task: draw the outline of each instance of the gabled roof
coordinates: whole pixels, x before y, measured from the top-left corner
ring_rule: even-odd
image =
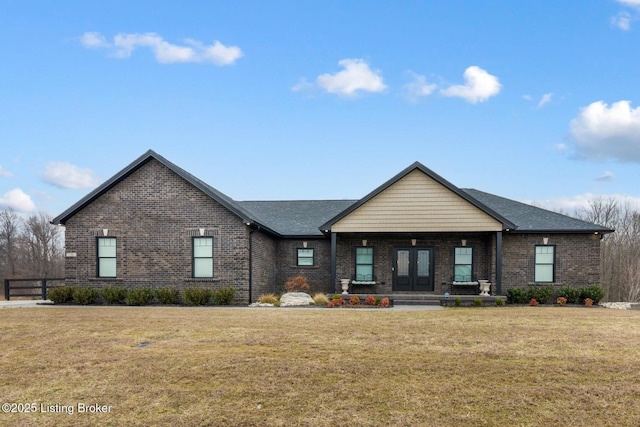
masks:
[[[232,199],[195,177],[158,154],[152,150],[149,150],[138,158],[111,178],[98,187],[68,209],[51,221],[52,224],[65,224],[67,220],[121,181],[130,175],[152,159],[156,160],[171,170],[204,193],[236,215],[244,222],[249,223],[253,222],[252,215],[248,212],[239,204]]]
[[[495,211],[478,200],[474,198],[419,162],[415,162],[364,197],[319,227],[325,232],[331,230],[332,225],[345,217],[360,207],[415,170],[419,170],[426,175],[461,198],[465,200],[502,224],[503,229],[513,229],[517,226],[502,215]]]
[[[495,211],[499,212],[513,223],[517,225],[515,232],[550,232],[593,233],[595,232],[606,233],[615,231],[605,227],[587,222],[561,214],[516,201],[473,189],[461,189],[467,194]]]

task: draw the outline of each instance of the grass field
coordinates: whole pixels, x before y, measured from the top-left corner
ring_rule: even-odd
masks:
[[[29,426],[136,425],[333,426],[337,425],[464,426],[640,426],[640,311],[555,307],[453,308],[437,311],[357,310],[345,309],[293,309],[74,307],[35,308],[0,309],[0,403],[16,403],[12,409],[36,408],[36,413],[0,413],[0,424]],[[97,404],[105,413],[78,412],[94,409]]]

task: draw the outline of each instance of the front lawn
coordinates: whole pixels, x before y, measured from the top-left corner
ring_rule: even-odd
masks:
[[[0,403],[15,403],[14,409],[37,408],[36,413],[0,413],[1,425],[244,425],[275,426],[396,425],[502,425],[547,426],[640,425],[640,312],[578,307],[521,307],[448,309],[435,311],[211,308],[156,307],[45,307],[37,308],[0,309]]]

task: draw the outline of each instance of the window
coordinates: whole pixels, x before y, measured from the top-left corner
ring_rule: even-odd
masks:
[[[355,281],[374,281],[373,270],[373,247],[357,247],[356,250]]]
[[[97,240],[97,277],[116,277],[117,266],[116,251],[116,238],[112,237],[99,237]]]
[[[469,247],[456,247],[454,254],[454,282],[471,282],[473,279],[473,248]]]
[[[535,282],[554,282],[555,278],[555,246],[535,246]]]
[[[314,266],[314,249],[310,248],[311,249],[303,248],[297,248],[297,266]]]
[[[213,278],[213,237],[193,237],[193,278]]]

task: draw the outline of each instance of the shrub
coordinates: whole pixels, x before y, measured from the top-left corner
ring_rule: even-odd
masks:
[[[579,289],[580,295],[580,300],[586,301],[586,299],[591,299],[593,303],[598,304],[603,297],[604,299],[604,290],[598,285],[592,285],[584,287]]]
[[[389,307],[390,303],[390,301],[388,297],[385,297],[380,300],[380,307],[387,308],[385,307]]]
[[[234,299],[236,291],[234,287],[230,286],[226,286],[218,289],[211,292],[211,296],[213,300],[216,305],[230,305]]]
[[[172,288],[159,288],[154,291],[155,296],[159,303],[164,304],[180,304],[180,294],[178,289]]]
[[[501,307],[505,305],[505,303],[503,299],[499,297],[495,299],[496,306],[497,306]]]
[[[335,294],[332,296],[332,300],[342,299],[342,296],[337,294]]]
[[[285,288],[287,292],[303,292],[308,291],[310,287],[306,277],[301,275],[299,275],[289,279],[285,283]]]
[[[530,306],[535,306],[539,305],[538,301],[535,299],[531,299],[529,303]]]
[[[376,305],[376,298],[373,296],[367,296],[365,300],[365,302],[366,304],[371,306]]]
[[[522,288],[507,288],[507,301],[512,304],[526,304],[529,300],[526,289]]]
[[[480,298],[475,298],[474,301],[474,305],[477,307],[481,307],[483,304],[483,300]]]
[[[108,304],[120,304],[124,303],[126,297],[128,292],[126,288],[113,286],[110,286],[102,289],[100,293],[104,301]]]
[[[99,295],[98,291],[90,287],[79,287],[73,289],[73,301],[78,304],[85,305],[95,304]]]
[[[74,288],[70,287],[62,286],[64,287],[58,287],[48,290],[47,294],[47,298],[53,302],[54,304],[58,304],[65,303],[72,301]]]
[[[587,298],[584,300],[585,306],[590,307],[593,305],[594,301],[591,298]]]
[[[339,307],[344,306],[345,302],[345,301],[342,297],[338,296],[338,298],[335,298],[335,296],[327,303],[327,307],[331,307],[329,308],[335,307]]]
[[[580,301],[580,289],[569,286],[563,286],[558,289],[557,293],[558,297],[562,297],[566,298],[568,304],[578,304]]]
[[[258,301],[263,304],[275,304],[279,302],[279,298],[275,295],[277,294],[269,293],[271,294],[264,294],[259,297]]]
[[[329,301],[329,300],[326,294],[322,293],[317,293],[312,296],[312,297],[316,306],[325,306]]]
[[[360,300],[359,296],[355,295],[352,295],[349,301],[350,306],[351,305],[358,305],[360,304]]]
[[[211,290],[206,288],[201,288],[191,287],[193,288],[188,288],[183,291],[183,301],[188,305],[193,306],[200,305],[204,305],[208,304],[211,297]]]
[[[129,290],[124,301],[126,305],[131,306],[141,306],[150,304],[150,303],[153,298],[153,292],[150,288],[138,287]]]
[[[456,307],[460,307],[462,301],[460,297],[456,297],[454,300],[454,304]]]
[[[554,292],[553,286],[549,285],[545,286],[533,286],[529,287],[527,291],[527,295],[529,300],[534,299],[541,304],[545,304],[549,302]]]
[[[563,306],[567,303],[567,298],[565,297],[559,296],[556,301],[558,305]]]

